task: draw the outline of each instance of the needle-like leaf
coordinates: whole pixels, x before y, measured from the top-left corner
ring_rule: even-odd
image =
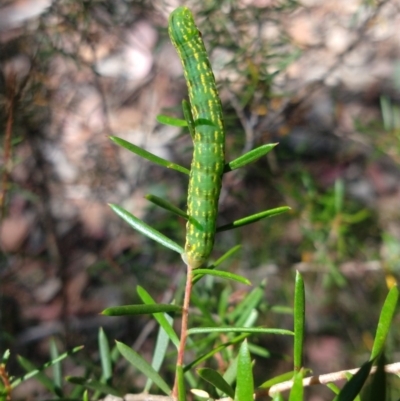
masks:
[[[161,166],[178,171],[185,174],[189,175],[189,170],[184,167],[167,160],[159,157],[121,138],[113,136],[109,136],[111,140],[118,145],[134,153],[143,158]]]

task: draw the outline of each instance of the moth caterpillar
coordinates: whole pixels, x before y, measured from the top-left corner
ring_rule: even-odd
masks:
[[[184,261],[193,268],[201,267],[207,260],[213,248],[218,208],[218,204],[225,161],[225,135],[221,103],[217,89],[214,76],[201,35],[195,24],[192,13],[185,7],[179,7],[171,13],[169,20],[169,36],[178,53],[182,63],[189,96],[190,108],[194,125],[194,150],[189,179],[188,197],[187,201],[189,218],[187,226]]]

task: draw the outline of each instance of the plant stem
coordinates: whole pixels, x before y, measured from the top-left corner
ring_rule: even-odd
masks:
[[[305,387],[320,384],[325,384],[342,380],[346,380],[346,374],[349,373],[354,374],[358,372],[359,368],[351,369],[339,371],[321,375],[313,376],[303,379],[303,386]],[[258,397],[264,394],[268,394],[271,396],[278,392],[286,391],[291,389],[293,385],[293,381],[291,380],[274,385],[268,389],[262,389],[256,392]],[[389,373],[398,374],[400,371],[400,362],[389,364],[390,365],[385,365],[385,372]],[[376,371],[376,365],[371,370],[370,374],[374,374]]]
[[[187,265],[187,273],[185,290],[182,314],[180,343],[178,351],[177,360],[177,368],[176,373],[178,369],[183,367],[184,359],[185,348],[187,337],[188,324],[189,312],[190,300],[192,288],[192,278],[193,280],[192,267],[189,265]],[[177,373],[175,379],[172,395],[175,399],[178,399],[179,378]]]

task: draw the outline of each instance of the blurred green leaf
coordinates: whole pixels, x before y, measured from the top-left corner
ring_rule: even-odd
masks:
[[[231,332],[240,333],[263,334],[291,335],[292,337],[294,334],[294,332],[286,329],[268,328],[258,327],[254,328],[244,327],[233,327],[229,326],[227,327],[204,327],[192,328],[188,330],[188,335],[200,334],[209,333],[227,333]]]
[[[29,361],[20,356],[16,358],[23,368],[24,367],[23,363],[27,362],[26,366],[28,367],[29,371],[28,373],[19,378],[12,380],[11,387],[14,388],[22,382],[35,376],[47,368],[54,365],[54,364],[59,362],[71,355],[83,349],[83,346],[78,346],[69,351],[64,353],[54,360],[48,362],[44,364],[40,367],[36,369]]]
[[[102,327],[101,329],[100,327],[98,335],[98,340],[102,370],[102,376],[107,383],[112,379],[112,365],[109,346],[108,339]]]
[[[156,118],[157,121],[162,124],[172,126],[181,127],[185,127],[188,125],[186,121],[182,119],[172,117],[164,115],[157,115]]]
[[[226,318],[229,321],[233,321],[235,326],[243,326],[246,320],[248,315],[250,314],[252,310],[256,308],[264,298],[264,290],[265,284],[263,281],[260,285],[255,288],[236,306],[232,312],[227,313]]]
[[[339,394],[335,397],[334,401],[353,401],[357,396],[360,392],[364,384],[368,378],[371,368],[373,364],[374,360],[370,360],[363,364],[360,369],[344,386]]]
[[[297,270],[296,274],[295,287],[294,312],[294,370],[298,371],[302,368],[303,348],[304,335],[305,321],[305,297],[304,282],[301,275]]]
[[[332,382],[333,383],[327,383],[326,386],[327,387],[335,394],[336,394],[336,395],[340,393],[340,389],[336,384]]]
[[[230,397],[233,398],[235,393],[233,389],[218,372],[213,369],[209,368],[201,368],[197,370],[197,371],[200,376],[201,377],[223,393],[224,393]]]
[[[224,343],[214,348],[210,351],[209,351],[205,354],[201,355],[193,361],[185,366],[184,370],[185,372],[190,370],[194,367],[205,361],[210,358],[214,355],[220,352],[230,346],[238,343],[242,341],[247,337],[250,335],[248,334],[243,334],[236,337],[230,341]],[[225,374],[224,376],[225,380],[226,380]]]
[[[272,401],[284,401],[284,399],[281,393],[275,393],[272,397]]]
[[[268,388],[272,387],[272,386],[289,380],[293,378],[295,372],[293,371],[291,371],[274,377],[273,378],[266,381],[259,386],[259,388]]]
[[[110,394],[119,397],[123,396],[120,392],[109,385],[93,379],[89,379],[82,377],[67,376],[66,379],[69,382],[83,387],[90,390],[97,391],[103,394]]]
[[[225,165],[224,173],[229,172],[244,166],[250,163],[255,161],[270,152],[274,147],[278,145],[278,143],[271,144],[265,144],[250,151],[233,160]]]
[[[231,385],[236,381],[237,373],[237,364],[238,356],[232,358],[230,358],[229,362],[228,367],[223,375],[224,380],[229,384]]]
[[[168,201],[159,197],[158,197],[154,195],[148,194],[144,196],[146,199],[160,207],[181,217],[182,217],[187,220],[189,219],[189,218],[188,214],[181,209],[175,206]]]
[[[184,373],[183,368],[181,365],[177,365],[176,368],[176,375],[178,386],[178,401],[186,401],[186,392],[184,378]]]
[[[397,306],[399,295],[398,286],[393,286],[390,290],[387,296],[384,304],[381,311],[380,318],[378,324],[370,359],[373,360],[383,351],[387,335],[390,328],[395,311]]]
[[[0,364],[6,365],[10,356],[10,354],[11,354],[9,349],[6,349],[3,354],[0,361]]]
[[[55,392],[59,397],[63,397],[62,384],[63,380],[62,375],[62,371],[61,364],[62,363],[58,362],[54,364],[53,364],[52,368],[53,374],[53,383],[55,387]],[[57,347],[54,337],[52,337],[50,341],[50,356],[51,360],[55,360],[59,357],[59,353]]]
[[[229,250],[216,261],[212,264],[206,267],[210,270],[213,269],[214,269],[224,262],[227,259],[235,253],[240,249],[241,249],[241,245],[236,245],[238,246],[235,246]],[[192,281],[193,283],[193,285],[199,281],[202,277],[203,276],[195,276]]]
[[[171,390],[167,384],[164,380],[152,367],[147,361],[130,347],[121,342],[116,341],[117,346],[122,356],[130,363],[144,374],[148,378],[152,380],[154,384],[158,386],[165,394],[170,395]]]
[[[303,383],[304,372],[303,369],[299,369],[301,370],[297,372],[295,372],[293,379],[293,385],[291,389],[289,397],[289,401],[302,401],[304,392]]]
[[[177,349],[179,348],[179,339],[176,333],[171,324],[167,319],[167,316],[164,315],[164,313],[154,313],[154,317],[159,324],[167,334],[170,339]],[[145,304],[150,305],[157,305],[154,300],[146,290],[142,286],[137,286],[137,292],[139,296]],[[181,313],[182,308],[178,307]]]
[[[283,213],[291,209],[290,207],[285,206],[271,209],[261,212],[255,214],[235,221],[231,223],[221,226],[216,229],[216,232],[220,232],[240,227],[256,222],[262,219],[275,216]]]
[[[47,390],[53,394],[60,395],[59,390],[59,389],[55,383],[45,374],[37,369],[36,368],[29,360],[21,356],[17,356],[17,360],[20,365],[25,371],[29,373],[36,372],[35,377],[36,375],[36,380],[38,380]]]
[[[343,179],[337,179],[335,180],[334,191],[334,196],[335,212],[337,213],[341,213],[343,209],[344,191],[345,193],[344,183]]]
[[[253,379],[252,366],[251,359],[247,344],[247,339],[245,339],[241,345],[239,351],[237,366],[237,382],[235,392],[235,401],[253,401],[254,388]]]
[[[251,285],[251,283],[247,278],[228,272],[218,270],[204,269],[196,269],[192,271],[195,278],[198,274],[202,276],[207,274],[209,275],[216,276],[222,278],[236,281],[242,283],[242,284]]]
[[[159,157],[147,151],[142,148],[120,138],[114,136],[110,136],[111,140],[118,145],[136,154],[143,158],[152,162],[158,165],[189,175],[190,171],[186,168],[172,162]]]
[[[367,393],[367,397],[365,399],[369,401],[383,400],[383,401],[387,400],[386,399],[387,375],[385,371],[385,357],[383,352],[378,359],[377,364],[377,369],[372,377],[372,381]]]
[[[151,365],[153,369],[158,373],[163,362],[167,351],[170,338],[162,326],[160,325],[153,353],[153,357]],[[144,391],[145,393],[149,392],[152,382],[150,379],[148,379],[145,386]],[[164,314],[163,316],[167,321],[167,322],[171,327],[172,330],[172,325],[173,319],[168,315]]]
[[[138,304],[134,305],[127,305],[112,307],[106,309],[101,312],[102,315],[111,316],[125,316],[147,314],[164,313],[171,313],[175,312],[180,313],[182,312],[182,308],[180,306],[168,304],[153,304],[149,305],[145,304]]]
[[[117,205],[109,204],[109,205],[113,211],[133,228],[148,237],[170,249],[171,249],[180,254],[184,252],[183,248],[173,241],[141,220],[134,216],[124,209]]]
[[[230,249],[218,259],[210,266],[207,266],[208,269],[214,268],[218,266],[234,254],[241,249],[242,246],[240,245],[236,245]]]

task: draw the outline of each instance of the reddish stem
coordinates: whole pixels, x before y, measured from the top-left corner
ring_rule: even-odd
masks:
[[[192,271],[192,267],[188,265],[187,268],[187,273],[185,290],[182,314],[180,343],[178,351],[177,360],[177,371],[179,367],[183,367],[184,359],[185,348],[187,337],[188,320],[189,316],[189,310],[190,300],[192,288],[192,280],[193,276]],[[175,380],[172,395],[175,399],[178,399],[178,376],[176,373]]]

